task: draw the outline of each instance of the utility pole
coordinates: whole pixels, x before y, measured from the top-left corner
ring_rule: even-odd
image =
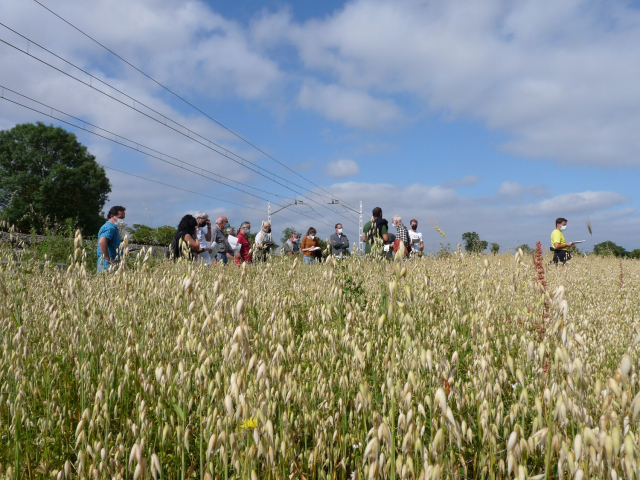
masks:
[[[271,221],[271,202],[268,202],[268,220],[270,224]]]

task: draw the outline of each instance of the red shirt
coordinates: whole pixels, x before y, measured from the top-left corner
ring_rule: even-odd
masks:
[[[235,257],[235,264],[239,265],[244,262],[251,263],[252,257],[250,250],[251,246],[245,234],[242,231],[237,234],[238,242],[241,246],[240,253],[240,258]]]

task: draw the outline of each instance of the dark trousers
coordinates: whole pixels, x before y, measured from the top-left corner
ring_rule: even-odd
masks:
[[[555,250],[554,253],[553,262],[557,265],[560,261],[564,265],[567,261],[571,259],[571,255],[568,251],[564,250]]]

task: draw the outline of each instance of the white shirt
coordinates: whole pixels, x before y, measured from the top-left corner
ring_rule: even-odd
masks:
[[[198,227],[196,232],[196,236],[201,248],[205,249],[209,247],[208,243],[206,239],[206,235],[207,231],[205,227]]]
[[[411,230],[408,230],[410,240],[412,244],[412,248],[415,252],[420,250],[420,245],[423,241],[422,235],[421,232],[419,232],[409,229]],[[415,240],[418,240],[418,243],[414,243]]]
[[[256,245],[260,245],[266,241],[270,242],[272,241],[271,236],[271,234],[263,231],[264,230],[260,230],[256,236],[255,239],[255,243]]]

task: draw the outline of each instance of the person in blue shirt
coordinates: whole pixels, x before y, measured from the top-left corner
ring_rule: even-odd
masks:
[[[100,229],[98,234],[97,257],[98,255],[97,268],[97,272],[99,273],[108,271],[110,267],[118,264],[119,260],[118,248],[119,248],[121,241],[120,235],[117,226],[124,223],[125,213],[125,208],[121,206],[114,206],[108,211],[107,221]]]

